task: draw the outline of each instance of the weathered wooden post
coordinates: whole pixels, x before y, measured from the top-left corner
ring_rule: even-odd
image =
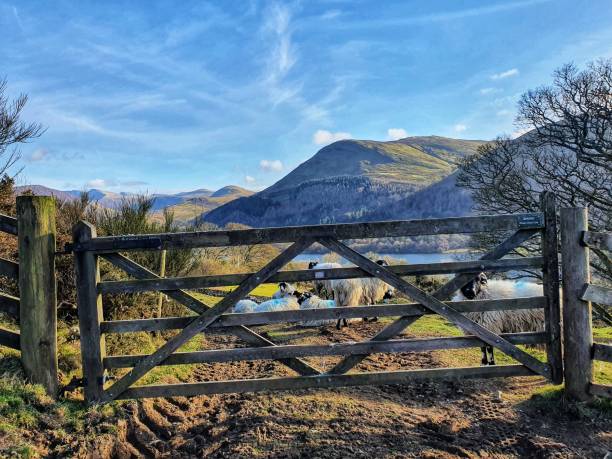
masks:
[[[56,236],[55,215],[55,199],[47,196],[20,196],[16,198],[18,229],[20,312],[20,330],[21,360],[27,377],[30,381],[44,386],[49,395],[56,397],[58,390],[57,335],[57,325],[55,259]]]
[[[543,214],[544,212],[545,227],[542,232],[541,249],[544,258],[543,275],[544,292],[547,298],[547,306],[545,310],[545,326],[550,340],[547,344],[547,356],[551,369],[551,379],[554,384],[561,384],[563,380],[563,373],[561,327],[561,313],[559,289],[559,279],[560,275],[559,267],[557,222],[555,194],[551,192],[545,192],[540,195],[540,203]]]
[[[97,285],[100,280],[99,261],[97,254],[87,251],[82,251],[76,246],[75,253],[75,265],[81,348],[85,397],[88,403],[94,403],[102,400],[104,376],[103,359],[105,355],[105,340],[100,330],[100,324],[103,319],[102,298],[97,289]],[[80,221],[73,229],[73,241],[75,246],[81,243],[91,240],[97,236],[95,227],[88,222]]]
[[[575,400],[584,401],[592,398],[589,392],[589,386],[592,379],[592,362],[591,358],[592,338],[591,304],[580,299],[585,285],[590,282],[589,250],[582,242],[582,232],[588,230],[588,212],[586,208],[566,208],[561,210],[562,273],[563,283],[563,316],[565,387],[567,396]]]

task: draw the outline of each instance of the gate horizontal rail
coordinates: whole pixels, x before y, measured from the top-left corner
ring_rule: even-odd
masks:
[[[507,215],[486,215],[474,217],[461,217],[438,219],[391,221],[286,227],[176,233],[99,237],[86,241],[69,244],[66,249],[77,251],[90,251],[99,253],[136,250],[152,250],[202,247],[217,247],[241,245],[280,243],[289,243],[306,236],[313,238],[331,237],[342,240],[444,234],[463,234],[498,231],[508,231],[524,229],[542,229],[544,225],[544,213],[524,213]]]
[[[554,196],[543,197],[542,212],[522,214],[293,227],[127,236],[96,237],[95,228],[85,223],[78,224],[71,249],[75,251],[79,292],[80,317],[83,349],[87,399],[91,402],[126,398],[245,391],[272,390],[371,384],[392,384],[420,378],[521,376],[538,374],[559,381],[558,320],[558,299],[550,294],[559,288],[552,279],[559,276],[550,249],[554,242],[556,255],[556,225],[554,215]],[[237,314],[228,312],[233,305],[261,283],[361,278],[376,277],[402,291],[417,303],[377,305]],[[478,260],[384,267],[375,264],[338,241],[342,240],[501,231],[514,234]],[[294,243],[257,273],[248,273],[163,279],[117,252],[245,245],[271,243]],[[452,368],[374,373],[345,374],[371,353],[401,353],[484,346],[485,342],[500,349],[523,364],[481,368]],[[276,345],[247,326],[370,316],[398,318],[369,341],[328,345]],[[299,373],[296,377],[134,387],[135,383],[155,366],[199,363],[226,362],[257,359],[277,360]],[[495,300],[440,302],[474,278],[474,274],[482,271],[499,272],[541,268],[545,274],[544,296]],[[198,314],[194,316],[112,321],[103,320],[102,295],[162,291]],[[495,335],[462,314],[468,312],[534,309],[543,309],[547,318],[545,332]],[[158,350],[148,355],[106,356],[104,346],[105,334],[181,329]],[[355,267],[332,269],[280,271],[282,267],[315,242],[321,243],[353,263]],[[393,339],[418,318],[430,314],[439,314],[465,331],[468,336],[415,339]],[[178,353],[180,347],[195,335],[202,332],[236,334],[251,347]],[[402,278],[407,276],[451,273],[456,275],[434,294],[430,296]],[[221,286],[238,286],[212,308],[185,290]],[[541,232],[543,239],[542,256],[502,258],[527,240]],[[101,282],[99,276],[99,258],[104,258],[137,279]],[[343,355],[341,363],[326,371],[313,367],[301,357]],[[550,362],[542,363],[515,345],[546,343]],[[104,387],[104,372],[120,368],[133,368],[110,387]]]
[[[523,365],[499,365],[501,366],[427,369],[333,375],[323,375],[300,377],[235,380],[179,384],[142,386],[129,388],[116,398],[119,399],[169,397],[244,392],[255,392],[285,390],[298,390],[316,388],[330,388],[371,385],[403,384],[421,380],[441,380],[475,378],[491,378],[525,376],[538,376]]]
[[[402,317],[430,315],[435,314],[417,303],[409,304],[388,304],[367,306],[340,307],[325,309],[313,309],[276,311],[253,313],[231,313],[222,315],[210,325],[211,330],[244,325],[263,325],[277,323],[287,323],[320,320],[336,320],[340,318],[385,317]],[[146,319],[107,321],[101,322],[100,327],[102,333],[125,333],[141,331],[159,331],[183,328],[198,316],[189,316],[185,317],[174,317]],[[444,302],[461,312],[477,312],[544,308],[547,304],[545,296],[531,297],[493,300],[475,300],[450,302]]]
[[[191,290],[203,288],[233,286],[238,285],[254,273],[201,276],[124,281],[110,281],[98,283],[98,291],[103,294],[120,293],[133,293],[151,291],[161,291],[182,289]],[[431,264],[395,265],[387,268],[397,275],[404,276],[472,273],[487,272],[499,272],[539,268],[543,267],[543,257],[517,257],[498,260],[485,260],[437,263]],[[267,282],[298,282],[302,281],[361,278],[374,276],[359,268],[316,269],[302,270],[282,271],[269,278]]]

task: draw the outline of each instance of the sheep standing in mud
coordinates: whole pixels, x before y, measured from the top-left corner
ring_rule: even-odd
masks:
[[[540,309],[524,309],[520,310],[509,310],[474,312],[465,313],[465,316],[496,334],[540,331],[544,331],[544,311]],[[463,287],[453,296],[453,301],[510,298],[538,296],[542,296],[542,286],[534,283],[522,282],[514,282],[502,280],[493,280],[489,281],[484,273],[481,273]],[[494,348],[489,345],[481,346],[482,356],[482,365],[495,365]]]

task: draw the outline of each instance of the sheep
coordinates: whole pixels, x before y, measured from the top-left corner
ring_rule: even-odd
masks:
[[[339,307],[350,306],[355,306],[363,304],[375,304],[381,300],[390,298],[395,290],[390,286],[377,278],[357,278],[353,279],[331,280],[330,282],[336,303]],[[337,330],[341,328],[341,322],[344,326],[348,326],[347,320],[343,318],[338,320],[336,326]],[[382,266],[387,266],[385,260],[378,260],[376,263]],[[367,317],[363,319],[367,322]]]
[[[267,312],[287,310],[299,310],[298,296],[301,294],[299,292],[295,292],[293,295],[281,298],[274,298],[263,302],[259,304],[254,307],[253,312]]]
[[[327,279],[328,280],[316,280],[313,282],[314,286],[314,290],[317,295],[322,298],[333,299],[333,290],[331,285],[331,281]],[[316,261],[311,261],[308,266],[308,269],[312,270],[316,267],[317,270],[322,269],[327,269],[342,268],[341,264],[332,262],[328,263],[320,263]]]
[[[321,299],[321,298],[308,292],[304,292],[298,299],[299,306],[301,310],[310,309],[322,309],[333,308],[337,306],[334,300],[325,299]],[[316,327],[329,324],[335,322],[332,320],[313,320],[311,321],[306,321],[301,323],[302,326],[309,327]]]
[[[523,310],[510,310],[475,312],[466,313],[465,316],[496,334],[507,333],[514,333],[528,331],[544,331],[544,311],[540,309],[525,309]],[[484,273],[481,273],[459,290],[453,297],[453,301],[481,299],[497,299],[519,297],[541,296],[543,291],[542,285],[525,282],[514,282],[502,280],[493,280],[489,281]],[[489,345],[481,346],[483,365],[495,365],[494,348]]]
[[[376,304],[381,301],[388,300],[394,297],[396,289],[375,276],[371,278],[367,278],[361,279],[363,284],[362,300],[364,304]],[[384,260],[379,260],[375,262],[381,266],[388,266],[388,263]],[[371,321],[377,321],[378,317],[373,317]],[[368,321],[368,318],[364,318],[364,321]]]
[[[278,285],[279,289],[273,294],[272,298],[275,299],[292,296],[295,292],[296,290],[294,286],[288,283],[284,282],[280,282]]]
[[[238,301],[232,308],[232,312],[235,313],[247,313],[254,312],[254,310],[257,306],[257,303],[254,301],[246,299],[245,299]]]

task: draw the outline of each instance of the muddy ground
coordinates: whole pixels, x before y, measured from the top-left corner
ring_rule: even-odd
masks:
[[[117,422],[117,428],[86,445],[80,443],[48,445],[50,456],[116,458],[143,457],[177,458],[182,457],[283,457],[334,458],[357,457],[384,458],[506,458],[523,457],[546,458],[603,458],[612,447],[612,419],[604,415],[559,409],[559,402],[533,399],[532,395],[546,384],[542,378],[533,377],[475,381],[417,382],[400,386],[367,387],[252,394],[235,394],[184,398],[154,399],[128,403],[125,408],[125,417]],[[478,364],[478,350],[462,354],[447,352],[383,355],[368,358],[356,369],[360,371],[442,367],[451,364],[466,366]],[[333,327],[318,329],[259,330],[279,342],[320,343],[359,340],[374,334],[382,325],[357,322],[338,333]],[[193,381],[279,376],[293,374],[281,364],[259,361],[227,364],[201,365],[194,367]],[[210,349],[234,345],[233,338],[214,336],[207,339]],[[337,359],[312,358],[309,362],[322,368],[330,367]]]

